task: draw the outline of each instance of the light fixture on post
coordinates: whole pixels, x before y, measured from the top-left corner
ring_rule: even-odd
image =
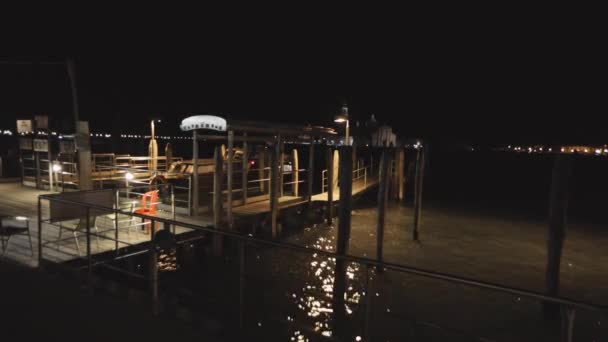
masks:
[[[345,138],[344,145],[350,145],[349,134],[349,121],[348,108],[346,104],[343,104],[342,108],[341,109],[340,114],[336,115],[334,119],[334,122],[339,123],[345,123]]]
[[[126,193],[126,197],[129,198],[129,181],[132,180],[133,180],[134,176],[131,172],[127,172],[125,175],[125,181]]]
[[[60,164],[58,163],[53,163],[52,168],[52,170],[54,174],[56,189],[57,192],[59,188],[59,173],[61,173],[62,175],[62,191],[63,189],[63,178],[62,168]],[[53,176],[54,175],[50,176],[53,177]]]

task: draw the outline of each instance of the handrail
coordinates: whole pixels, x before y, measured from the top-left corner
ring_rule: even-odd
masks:
[[[60,194],[45,194],[38,197],[42,199],[86,207],[116,214],[127,215],[178,226],[213,234],[217,234],[245,242],[265,245],[307,253],[316,253],[324,256],[375,267],[406,273],[468,286],[521,296],[547,302],[608,314],[608,307],[601,306],[557,296],[552,296],[537,292],[473,279],[440,272],[424,270],[424,269],[387,262],[382,262],[368,258],[349,255],[343,255],[321,249],[306,247],[285,242],[280,242],[257,238],[250,235],[243,235],[229,231],[219,230],[210,225],[202,226],[160,217],[128,212],[119,209],[106,207],[59,198]]]

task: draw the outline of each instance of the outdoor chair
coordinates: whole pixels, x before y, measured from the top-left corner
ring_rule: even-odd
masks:
[[[29,226],[29,221],[26,217],[18,216],[0,216],[0,240],[1,244],[2,254],[5,254],[11,237],[19,235],[26,235],[28,236],[31,254],[33,257],[33,248]]]
[[[155,216],[157,214],[157,210],[158,198],[159,190],[153,190],[146,193],[142,195],[141,202],[141,207],[135,210],[134,213],[151,216]],[[142,221],[146,227],[146,233],[150,233],[150,228],[151,222],[146,219]]]

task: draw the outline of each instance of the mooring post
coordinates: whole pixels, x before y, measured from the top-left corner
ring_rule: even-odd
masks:
[[[232,231],[233,223],[232,211],[233,185],[233,167],[234,145],[234,130],[229,130],[228,135],[228,147],[227,170],[227,218],[228,228]]]
[[[569,191],[569,179],[571,175],[573,162],[572,156],[561,154],[557,154],[555,158],[552,173],[551,187],[549,205],[549,221],[547,241],[546,285],[546,295],[555,296],[559,295],[560,271],[560,266],[563,243],[565,236],[567,224],[567,218]],[[545,302],[543,306],[545,317],[550,318],[556,318],[559,314],[559,305],[553,303]]]
[[[416,164],[415,181],[415,188],[414,211],[413,241],[418,241],[419,237],[419,230],[421,219],[422,196],[423,192],[424,169],[425,167],[425,152],[426,146],[424,146],[417,150]]]
[[[296,148],[295,147],[292,151],[292,161],[293,159],[292,168],[292,195],[296,197],[300,196],[299,195],[299,161],[298,152]]]
[[[278,184],[277,184],[280,179],[280,174],[279,165],[278,161],[281,155],[280,150],[280,135],[275,143],[274,148],[270,156],[270,195],[269,193],[270,201],[271,231],[273,239],[277,239],[279,235],[278,222],[277,224],[279,206],[278,208],[279,197]]]
[[[308,202],[308,207],[311,208],[312,206],[313,181],[314,169],[314,138],[311,134],[310,139],[309,152],[308,171],[307,169]]]
[[[222,191],[223,169],[223,156],[219,147],[215,147],[214,154],[214,173],[213,196],[213,211],[214,225],[216,230],[220,230],[222,223]],[[213,238],[213,250],[215,256],[220,256],[222,253],[223,238],[219,234],[215,234]]]
[[[281,197],[284,195],[284,154],[285,156],[284,147],[284,143],[283,139],[279,139],[279,149],[280,147],[279,162],[279,185],[278,196]]]
[[[379,169],[378,199],[377,234],[377,249],[376,258],[381,264],[383,261],[383,247],[385,223],[385,218],[388,201],[388,186],[390,177],[389,172],[389,152],[386,148],[382,150]],[[382,271],[382,266],[378,267],[378,271]]]
[[[90,292],[93,288],[92,269],[92,263],[91,242],[91,238],[90,211],[90,207],[86,207],[86,217],[85,215],[86,223],[86,242],[87,264],[87,285]]]
[[[405,197],[405,177],[404,173],[405,165],[405,152],[403,148],[402,147],[398,149],[398,200],[403,201]]]
[[[192,211],[194,215],[198,215],[199,204],[199,188],[200,190],[199,184],[198,163],[199,153],[198,138],[197,131],[193,129],[193,164],[192,181],[191,183],[192,187],[191,192],[192,190]]]
[[[248,190],[248,151],[247,138],[247,134],[245,131],[243,134],[243,143],[242,148],[243,152],[242,161],[242,203],[243,205],[247,204]]]
[[[327,189],[328,196],[327,209],[327,225],[331,225],[333,221],[333,190],[334,192],[333,175],[334,169],[333,152],[331,147],[328,147],[327,154]]]
[[[266,172],[265,167],[266,161],[265,163],[266,155],[266,148],[265,146],[259,151],[258,168],[258,179],[259,183],[260,193],[264,194],[265,193],[266,185],[265,187],[266,181]]]
[[[353,164],[352,159],[352,146],[340,146],[339,182],[340,200],[338,207],[338,228],[336,252],[339,256],[343,256],[347,254],[349,244],[351,229],[352,193]],[[342,336],[344,325],[346,318],[345,306],[346,280],[346,260],[337,257],[335,267],[334,308],[334,313],[339,334],[337,336]]]
[[[400,177],[400,168],[401,166],[399,156],[400,149],[397,147],[398,148],[394,148],[393,166],[392,175],[392,197],[395,201],[399,199]]]

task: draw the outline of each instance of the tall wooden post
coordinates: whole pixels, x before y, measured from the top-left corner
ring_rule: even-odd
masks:
[[[385,218],[388,201],[388,188],[390,176],[389,171],[389,165],[390,161],[389,152],[385,147],[382,151],[379,167],[378,202],[377,231],[377,250],[376,257],[379,262],[383,262],[383,247],[385,224]],[[382,271],[382,268],[378,269]]]
[[[233,188],[233,179],[234,175],[233,171],[234,147],[234,131],[229,129],[228,136],[228,147],[227,170],[227,219],[228,227],[232,230],[233,224],[232,210]]]
[[[279,204],[279,200],[278,181],[280,180],[280,176],[279,165],[278,161],[281,155],[280,150],[280,142],[281,138],[279,136],[274,146],[273,150],[271,154],[270,163],[270,195],[270,210],[271,224],[272,238],[277,239],[280,233],[278,227],[277,219],[278,219]]]
[[[243,143],[242,147],[243,151],[242,162],[242,203],[244,206],[247,202],[248,192],[248,154],[247,135],[246,131],[243,135]]]
[[[90,142],[89,123],[85,121],[80,121],[77,130],[75,137],[78,157],[79,189],[82,190],[92,190],[93,188],[91,170],[91,153]]]
[[[198,211],[200,203],[199,200],[200,187],[199,182],[199,175],[198,170],[199,172],[198,164],[199,164],[198,160],[199,156],[198,135],[196,130],[193,130],[193,160],[192,185],[192,202],[193,200],[192,206],[194,215],[198,215]]]
[[[398,151],[398,174],[397,172],[398,178],[398,200],[403,201],[405,197],[405,177],[404,173],[405,165],[405,152],[403,148],[399,148]]]
[[[263,195],[264,194],[266,190],[266,180],[264,180],[266,177],[265,163],[266,157],[266,149],[265,147],[260,150],[259,154],[258,165],[258,178],[260,191]]]
[[[284,143],[282,139],[279,139],[280,154],[279,155],[279,171],[280,169],[279,176],[279,192],[278,190],[279,197],[282,197],[284,193],[284,153],[285,155],[284,148]]]
[[[292,158],[293,162],[292,167],[292,195],[298,197],[299,195],[299,161],[298,152],[296,148],[295,147],[292,151]]]
[[[308,196],[308,204],[309,208],[312,207],[312,198],[313,186],[314,164],[314,138],[311,134],[310,140],[309,151],[309,158],[307,174]]]
[[[333,164],[334,164],[332,147],[328,147],[327,152],[327,180],[328,178],[327,185],[328,189],[327,194],[328,192],[327,213],[327,224],[331,226],[333,219],[333,193],[334,189],[333,178],[334,169]]]
[[[66,67],[70,83],[72,99],[72,108],[75,127],[75,141],[77,150],[79,189],[82,190],[92,190],[91,167],[91,163],[90,136],[88,122],[84,122],[80,121],[79,110],[79,106],[77,86],[76,70],[74,60],[71,58],[66,58]]]
[[[558,154],[555,159],[552,172],[552,176],[549,209],[549,223],[547,240],[546,295],[555,296],[559,295],[560,270],[560,266],[563,243],[565,236],[567,224],[567,217],[569,190],[569,179],[572,172],[572,167],[573,161],[572,156],[562,154]],[[548,303],[544,303],[543,307],[546,317],[558,317],[560,311],[559,305]]]
[[[352,194],[353,163],[352,158],[352,152],[353,148],[349,145],[340,147],[339,183],[340,198],[338,218],[338,232],[336,249],[336,253],[343,256],[347,254],[349,244],[351,228]],[[340,258],[336,258],[335,269],[334,304],[334,314],[338,335],[341,336],[345,326],[346,316],[344,299],[346,291],[346,261]]]
[[[392,164],[394,168],[393,167],[392,174],[392,197],[395,201],[399,199],[400,177],[400,170],[401,166],[399,156],[400,149],[398,148],[394,148],[394,159]]]
[[[332,185],[334,189],[334,191],[339,188],[338,187],[339,167],[339,165],[340,155],[338,150],[336,148],[333,153],[333,161],[332,165],[333,165],[332,181]]]
[[[352,147],[352,160],[353,168],[354,170],[355,166],[358,166],[357,150],[357,146],[356,143],[353,142]]]
[[[415,189],[414,212],[413,240],[418,242],[419,236],[419,229],[421,218],[422,197],[423,191],[424,170],[425,166],[425,146],[421,147],[423,148],[417,150],[416,172],[415,175]]]
[[[224,161],[223,156],[219,147],[215,147],[214,154],[214,173],[213,196],[213,216],[215,229],[220,230],[222,225],[222,191],[223,169],[223,165]],[[218,256],[222,254],[223,239],[218,233],[213,238],[213,249],[214,255]]]
[[[165,170],[169,170],[173,161],[173,149],[171,143],[167,143],[165,146],[165,153],[166,163]]]

